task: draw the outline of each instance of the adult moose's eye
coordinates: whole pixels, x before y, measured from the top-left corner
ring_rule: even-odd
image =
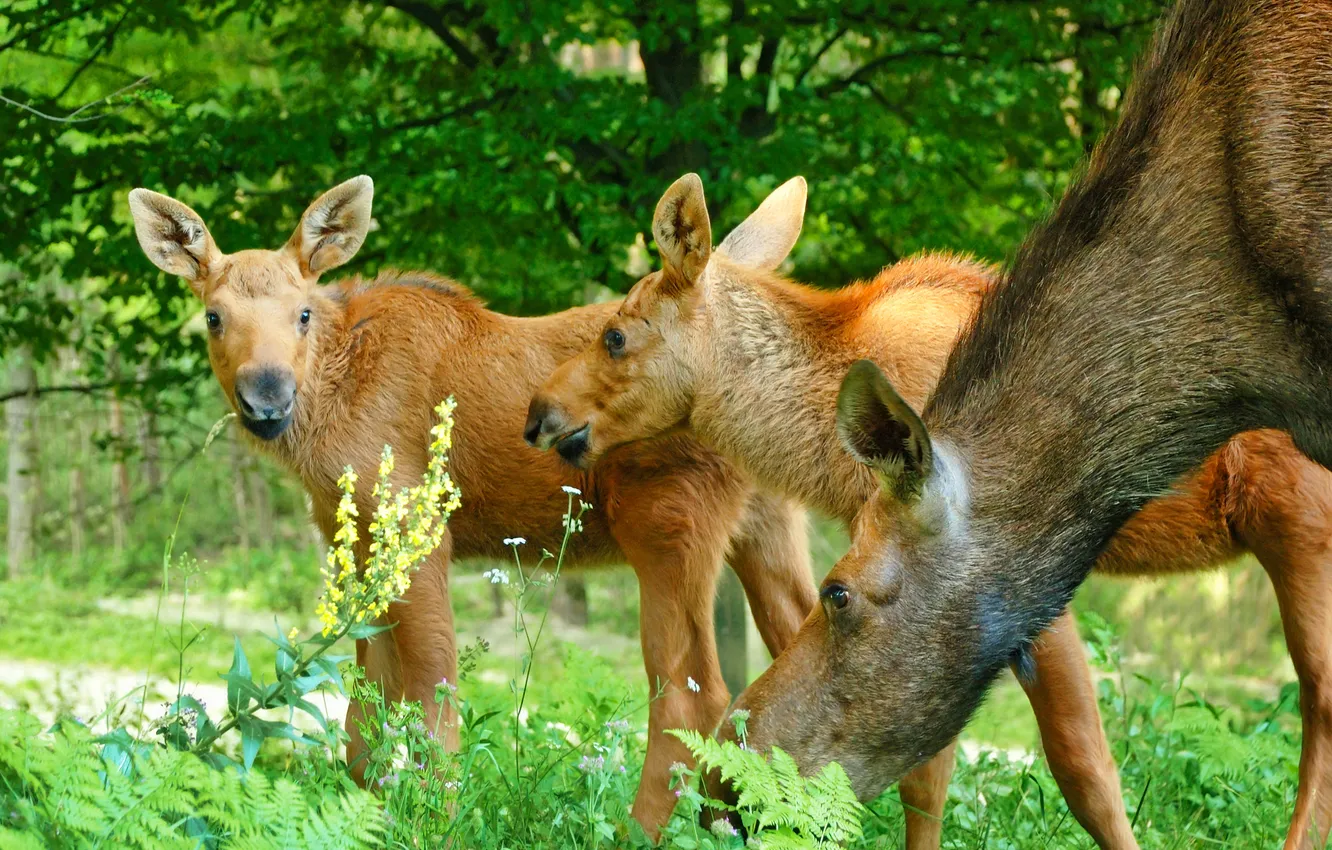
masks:
[[[215,331],[221,327],[221,319],[219,314],[215,311],[209,310],[206,314],[206,323],[209,329]]]
[[[302,311],[300,315],[300,324],[303,326],[307,326],[311,319],[311,311],[307,308]]]
[[[850,592],[845,586],[837,583],[831,583],[820,589],[820,600],[826,606],[836,610],[844,609],[849,602]]]
[[[623,355],[626,341],[623,332],[615,328],[611,328],[606,331],[603,338],[603,342],[608,354],[612,357],[618,357]]]

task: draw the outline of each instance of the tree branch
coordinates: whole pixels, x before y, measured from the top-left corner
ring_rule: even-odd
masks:
[[[89,394],[111,389],[122,387],[142,386],[151,382],[151,377],[137,380],[121,380],[84,384],[73,384],[53,385],[42,387],[35,387],[29,390],[11,390],[0,394],[0,404],[18,398],[33,396],[39,396],[57,393],[74,393]]]
[[[101,41],[96,49],[82,62],[59,92],[52,98],[52,102],[57,102],[67,94],[86,70],[96,61],[98,57],[108,49],[114,41],[116,34],[127,18],[131,8],[131,4],[127,4],[119,18],[102,35]]]
[[[151,79],[152,75],[145,75],[134,82],[119,89],[104,97],[87,103],[65,116],[56,116],[45,113],[25,104],[20,103],[0,94],[0,101],[50,121],[58,123],[76,124],[97,120],[110,115],[119,110],[104,112],[80,118],[79,115],[91,107],[107,101],[121,94],[138,87]]]
[[[850,30],[843,26],[819,48],[797,75],[794,82],[793,88],[799,88],[809,74],[819,63],[827,52]]]
[[[463,65],[470,69],[475,69],[480,63],[479,57],[460,39],[452,31],[443,11],[419,0],[385,0],[385,5],[396,9],[413,18],[432,32],[449,48]]]

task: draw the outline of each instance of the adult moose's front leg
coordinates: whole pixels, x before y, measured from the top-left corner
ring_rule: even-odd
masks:
[[[1072,613],[1068,609],[1037,639],[1033,654],[1035,673],[1029,680],[1018,676],[1035,712],[1047,761],[1072,813],[1102,849],[1111,850],[1138,850],[1123,804],[1119,775],[1106,741],[1085,654]]]

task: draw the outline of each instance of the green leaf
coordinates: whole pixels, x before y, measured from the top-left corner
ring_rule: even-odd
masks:
[[[244,715],[239,718],[238,725],[241,733],[242,757],[243,766],[247,771],[251,768],[263,742],[265,736],[263,722],[251,716]]]
[[[242,698],[249,695],[245,687],[247,682],[252,685],[250,667],[240,641],[239,636],[235,636],[232,665],[227,674],[223,677],[227,684],[227,691],[228,707],[233,714],[239,714],[244,708]]]
[[[393,627],[394,624],[381,625],[372,623],[359,623],[352,626],[348,631],[348,635],[354,639],[359,640],[369,638],[389,630]]]

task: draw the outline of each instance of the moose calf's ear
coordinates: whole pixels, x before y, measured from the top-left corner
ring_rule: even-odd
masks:
[[[932,468],[933,457],[930,438],[919,416],[896,392],[877,365],[866,359],[854,364],[843,381],[837,400],[836,421],[839,437],[846,448],[858,461],[873,468],[890,487],[898,498],[908,502],[919,497]]]
[[[652,232],[667,269],[675,271],[688,283],[694,283],[702,273],[711,255],[711,229],[701,180],[697,174],[689,173],[675,181],[658,202],[654,216]]]
[[[295,232],[289,241],[288,248],[296,253],[303,272],[307,277],[317,276],[350,260],[362,245],[371,225],[371,212],[373,197],[373,181],[367,175],[360,175],[335,186],[316,199],[305,211]]]
[[[757,209],[729,234],[719,247],[718,252],[741,265],[760,270],[769,271],[775,269],[786,259],[798,238],[802,228],[807,196],[807,185],[803,177],[798,176],[789,180],[770,194]]]
[[[209,232],[199,215],[186,205],[167,196],[139,187],[129,193],[128,200],[139,244],[146,255],[157,267],[168,273],[185,278],[196,292],[201,295],[203,284],[221,256]]]

